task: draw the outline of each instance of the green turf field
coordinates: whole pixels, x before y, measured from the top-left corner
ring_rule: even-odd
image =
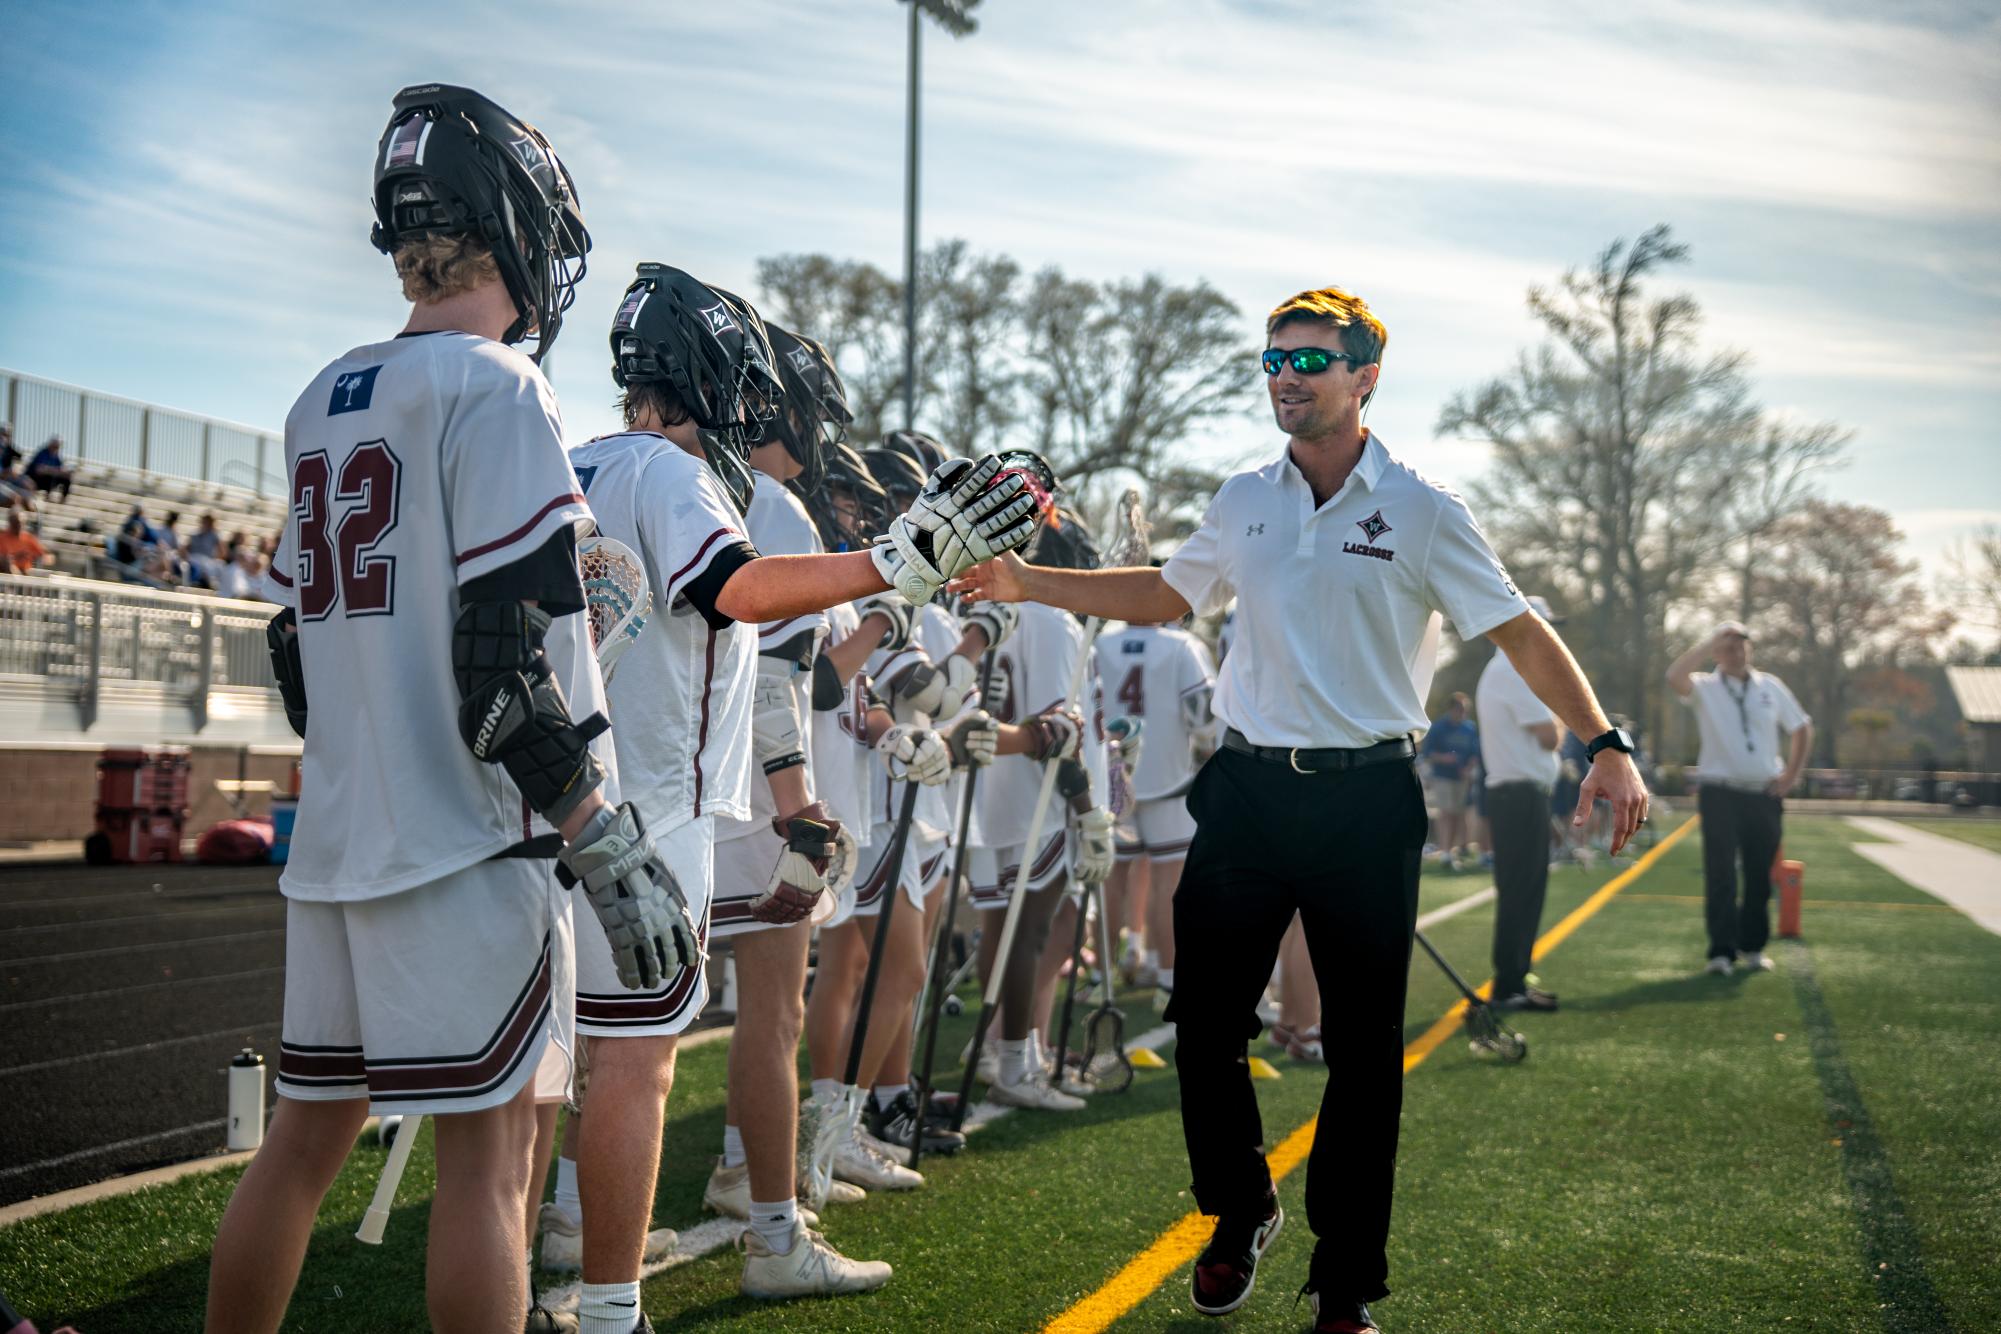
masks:
[[[1908,818],[1901,821],[1925,832],[1956,838],[2001,853],[2001,820],[1979,820],[1964,818]]]
[[[1534,1052],[1521,1067],[1495,1067],[1448,1040],[1408,1076],[1390,1297],[1375,1308],[1390,1333],[1484,1330],[1988,1330],[2001,1321],[2001,941],[1851,852],[1857,832],[1832,819],[1795,820],[1786,851],[1808,865],[1807,940],[1779,943],[1777,974],[1701,977],[1699,838],[1686,838],[1558,947],[1540,967],[1565,1012],[1521,1020]],[[658,1328],[1037,1331],[1096,1289],[1189,1210],[1172,1072],[1162,1070],[1071,1118],[1017,1114],[979,1133],[965,1155],[927,1164],[928,1188],[831,1213],[828,1235],[848,1253],[893,1261],[899,1274],[880,1295],[768,1307],[736,1297],[737,1258],[726,1250],[659,1275],[644,1290]],[[45,1331],[67,1320],[87,1334],[196,1327],[211,1232],[236,1175],[225,1171],[0,1230],[0,1285]],[[420,1329],[428,1142],[414,1155],[386,1247],[371,1251],[351,1239],[384,1155],[361,1146],[327,1204],[286,1328],[307,1331]],[[723,1049],[715,1045],[684,1056],[671,1114],[656,1223],[690,1227],[721,1130]],[[1298,1173],[1279,1187],[1291,1215],[1236,1329],[1306,1328],[1305,1308],[1289,1307],[1310,1249]],[[1272,1144],[1313,1116],[1323,1079],[1311,1068],[1283,1064],[1284,1079],[1259,1085]],[[1184,1267],[1113,1326],[1131,1332],[1213,1329],[1187,1305]],[[1492,908],[1483,906],[1428,933],[1467,972],[1483,978]],[[1421,957],[1413,971],[1408,1036],[1416,1038],[1454,999],[1444,979]],[[1620,869],[1599,867],[1554,875],[1546,930]],[[1484,886],[1485,878],[1461,874],[1426,887],[1427,909]],[[1134,997],[1129,1033],[1155,1022]]]

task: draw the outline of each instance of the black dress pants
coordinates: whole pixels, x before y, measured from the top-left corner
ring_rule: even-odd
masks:
[[[1262,1030],[1255,1011],[1289,924],[1299,914],[1318,980],[1328,1077],[1307,1172],[1308,1221],[1318,1240],[1310,1274],[1317,1288],[1335,1299],[1373,1300],[1386,1295],[1386,1258],[1402,1092],[1403,1015],[1427,817],[1421,787],[1408,760],[1313,775],[1224,748],[1204,764],[1187,799],[1198,825],[1175,898],[1176,987],[1165,1017],[1177,1025],[1176,1062],[1194,1195],[1202,1212],[1215,1215],[1259,1209],[1270,1186],[1261,1120],[1247,1064],[1248,1042]]]
[[[1705,915],[1709,940],[1708,958],[1734,958],[1740,953],[1761,953],[1770,936],[1771,867],[1782,841],[1782,798],[1762,792],[1703,784],[1698,791],[1705,883]],[[1738,862],[1742,863],[1742,897],[1738,896]]]
[[[1546,897],[1550,847],[1550,790],[1528,780],[1494,785],[1487,788],[1488,813],[1495,861],[1496,911],[1492,958],[1495,998],[1504,998],[1524,992]]]

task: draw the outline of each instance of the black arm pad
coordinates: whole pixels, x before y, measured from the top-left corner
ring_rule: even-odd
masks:
[[[296,734],[303,738],[306,732],[308,710],[304,676],[295,611],[289,607],[280,611],[266,626],[266,636],[273,669],[289,724]]]
[[[1091,793],[1089,774],[1078,760],[1071,758],[1059,762],[1056,781],[1056,791],[1068,802],[1082,796],[1086,797]]]
[[[814,659],[812,670],[811,695],[811,707],[818,712],[833,711],[842,707],[848,696],[846,684],[841,681],[835,667],[825,655],[821,654]]]
[[[542,647],[551,619],[546,612],[511,601],[466,603],[454,625],[453,668],[462,697],[459,720],[461,735],[477,760],[503,765],[533,810],[558,825],[604,780],[604,770],[588,749],[588,742],[610,726],[600,714],[575,723]]]
[[[779,644],[767,647],[761,644],[758,651],[760,656],[774,658],[791,664],[802,670],[809,669],[814,657],[817,632],[812,627],[798,632]]]

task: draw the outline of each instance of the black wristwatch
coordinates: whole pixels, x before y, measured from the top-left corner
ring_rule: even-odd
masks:
[[[1587,746],[1587,758],[1594,761],[1601,751],[1611,749],[1630,755],[1637,749],[1632,737],[1625,729],[1615,727],[1590,741]]]

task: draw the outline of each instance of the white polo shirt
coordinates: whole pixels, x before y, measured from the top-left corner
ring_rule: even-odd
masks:
[[[1200,614],[1213,614],[1237,597],[1235,643],[1222,665],[1214,700],[1215,714],[1258,746],[1358,748],[1427,729],[1420,679],[1429,680],[1425,641],[1435,611],[1450,617],[1463,639],[1481,635],[1529,609],[1461,499],[1395,459],[1371,431],[1359,461],[1340,489],[1316,510],[1310,486],[1286,453],[1262,467],[1232,475],[1217,492],[1199,528],[1165,564],[1162,576]]]
[[[1506,654],[1497,650],[1485,667],[1476,688],[1475,701],[1486,787],[1526,780],[1553,789],[1561,763],[1555,749],[1546,749],[1529,729],[1542,724],[1557,724],[1556,716],[1534,693]]]
[[[1783,682],[1775,676],[1752,669],[1747,680],[1732,679],[1720,671],[1691,674],[1692,693],[1684,701],[1696,713],[1700,741],[1697,764],[1700,781],[1762,786],[1782,772],[1786,757],[1780,732],[1793,733],[1812,721]]]

